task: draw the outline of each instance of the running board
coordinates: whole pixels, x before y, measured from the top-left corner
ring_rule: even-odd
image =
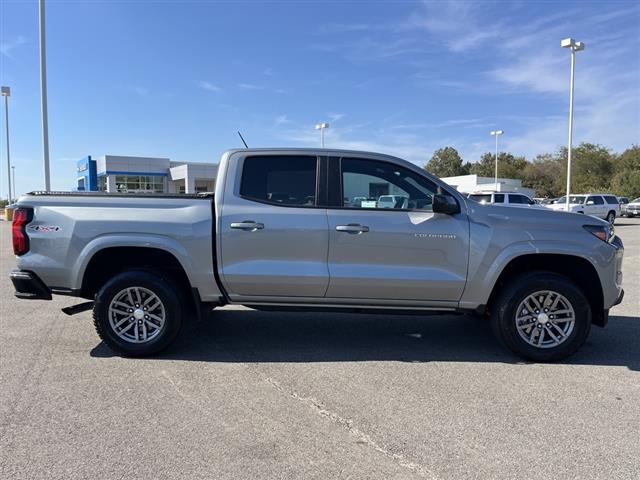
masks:
[[[89,310],[93,309],[94,303],[93,301],[85,302],[71,306],[67,307],[61,309],[63,313],[70,316]]]

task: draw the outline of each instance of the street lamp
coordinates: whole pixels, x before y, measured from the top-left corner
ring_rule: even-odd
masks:
[[[324,148],[324,130],[330,127],[329,123],[317,123],[315,127],[316,130],[320,130],[321,136],[321,148]]]
[[[571,38],[566,38],[561,41],[561,47],[570,49],[571,53],[570,89],[569,123],[568,146],[567,178],[565,210],[569,211],[571,183],[571,169],[572,147],[573,125],[574,82],[575,60],[575,54],[579,51],[584,50],[585,46],[583,42],[576,41]]]
[[[10,204],[12,199],[11,176],[10,148],[9,143],[9,125],[8,102],[8,98],[10,95],[10,87],[6,86],[2,86],[0,89],[1,94],[4,98],[5,108],[5,115],[6,137],[6,145],[7,163],[8,185],[8,198]]]
[[[45,22],[45,0],[39,0],[39,33],[40,55],[40,75],[41,97],[42,130],[43,146],[43,159],[44,169],[45,191],[50,191],[49,147],[48,128],[47,90],[46,75],[46,45]]]
[[[13,187],[13,194],[16,198],[17,200],[17,193],[15,185],[15,167],[13,164],[11,167],[12,171]]]
[[[499,136],[504,134],[504,130],[497,130],[495,131],[491,131],[490,134],[495,137],[495,187],[496,191],[498,190],[497,185],[498,187],[498,138]]]

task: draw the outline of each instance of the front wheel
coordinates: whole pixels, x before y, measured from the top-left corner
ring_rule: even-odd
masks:
[[[545,362],[561,360],[575,353],[584,343],[590,331],[591,325],[591,310],[588,300],[580,289],[566,277],[551,272],[532,272],[515,278],[498,296],[491,308],[491,319],[494,332],[500,341],[516,354],[533,361]]]
[[[614,225],[616,216],[615,212],[611,211],[612,212],[609,212],[606,218],[606,219],[610,225]]]
[[[159,272],[143,270],[129,270],[117,275],[105,284],[96,295],[93,313],[94,323],[97,333],[107,346],[116,353],[126,356],[145,356],[158,353],[170,345],[179,333],[182,322],[182,317],[178,290],[170,279],[166,278]]]

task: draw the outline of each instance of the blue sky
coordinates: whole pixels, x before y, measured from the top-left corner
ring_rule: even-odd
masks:
[[[640,5],[637,1],[566,2],[434,2],[232,2],[124,1],[47,1],[48,81],[52,188],[69,190],[75,182],[75,161],[86,155],[118,154],[169,157],[174,160],[216,162],[225,149],[241,146],[235,132],[241,130],[250,146],[317,146],[320,138],[313,125],[321,120],[332,123],[326,137],[327,146],[371,150],[394,154],[423,165],[438,147],[452,145],[468,160],[473,161],[494,148],[489,130],[503,128],[502,149],[530,157],[566,144],[568,101],[569,53],[558,44],[569,35],[587,44],[577,57],[575,140],[600,143],[620,152],[640,139]],[[0,74],[2,85],[11,85],[10,112],[12,162],[16,167],[18,192],[42,188],[37,1],[0,1]],[[0,195],[6,196],[6,165],[3,116]]]

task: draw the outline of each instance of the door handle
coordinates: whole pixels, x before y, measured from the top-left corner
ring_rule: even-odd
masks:
[[[230,224],[230,228],[234,229],[238,229],[246,231],[254,231],[264,229],[264,224],[253,221],[246,220],[248,221],[236,222]]]
[[[364,225],[356,224],[350,224],[346,225],[340,225],[336,226],[336,231],[349,233],[350,234],[358,234],[365,233],[369,231],[369,227]]]

